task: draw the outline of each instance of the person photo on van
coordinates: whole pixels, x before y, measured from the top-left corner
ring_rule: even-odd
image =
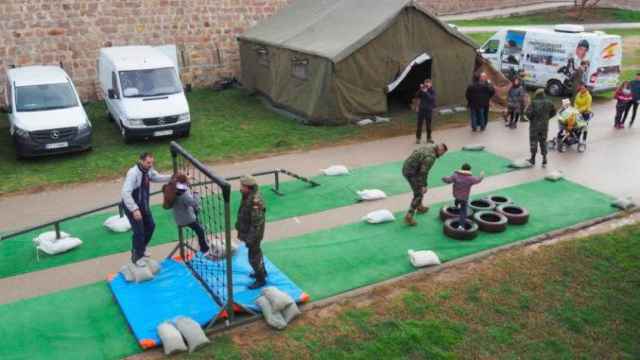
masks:
[[[624,81],[616,91],[613,97],[617,100],[616,107],[616,111],[614,125],[615,129],[623,129],[626,118],[628,114],[633,97],[629,81]]]
[[[578,60],[575,62],[580,63],[586,60],[590,46],[588,41],[583,39],[578,44],[575,50],[575,58]]]

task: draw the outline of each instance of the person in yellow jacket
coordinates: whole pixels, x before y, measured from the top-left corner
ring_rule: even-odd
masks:
[[[583,83],[579,88],[579,89],[574,101],[574,106],[580,113],[583,121],[587,122],[591,120],[592,114],[592,97],[589,91]],[[580,142],[581,146],[582,147],[586,146],[586,142],[588,133],[588,129],[585,125],[585,128],[582,132],[582,138]]]

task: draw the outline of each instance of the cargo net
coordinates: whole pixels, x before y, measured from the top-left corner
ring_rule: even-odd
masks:
[[[229,298],[228,273],[231,263],[227,257],[228,228],[225,213],[229,211],[229,184],[222,179],[212,174],[211,171],[194,158],[177,144],[172,144],[172,156],[174,156],[174,174],[183,174],[187,176],[190,192],[197,204],[196,223],[186,226],[179,227],[179,242],[177,248],[173,251],[180,257],[217,303],[222,307],[227,307]]]

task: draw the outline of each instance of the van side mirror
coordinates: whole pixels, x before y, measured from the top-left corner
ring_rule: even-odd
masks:
[[[114,89],[108,89],[107,94],[109,99],[117,99],[117,97],[115,93]]]

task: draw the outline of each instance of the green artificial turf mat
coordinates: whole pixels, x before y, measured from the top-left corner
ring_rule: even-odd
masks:
[[[21,359],[35,360],[40,359],[53,360],[118,359],[140,351],[139,347],[111,293],[106,282],[100,282],[94,284],[0,306],[0,359],[6,360]]]
[[[442,231],[442,224],[438,217],[439,208],[444,204],[435,205],[430,213],[417,216],[419,226],[407,227],[402,220],[403,213],[398,213],[396,222],[376,225],[360,222],[279,241],[264,244],[265,255],[314,300],[320,300],[356,288],[375,283],[415,271],[408,261],[407,250],[434,250],[443,262],[462,257],[485,250],[610,214],[616,211],[609,205],[612,199],[608,196],[568,181],[550,182],[542,180],[500,190],[490,193],[509,196],[518,204],[527,208],[531,214],[529,224],[522,226],[510,225],[506,232],[498,234],[481,233],[474,241],[463,242],[447,238]]]
[[[281,190],[285,195],[280,197],[270,190],[269,185],[261,188],[268,209],[267,213],[268,221],[275,221],[296,216],[301,216],[353,204],[356,199],[355,190],[375,188],[385,191],[389,196],[409,192],[410,189],[401,174],[402,161],[353,169],[351,175],[339,177],[328,177],[318,176],[313,179],[322,185],[313,189],[306,183],[296,180],[281,182]],[[127,251],[131,248],[131,233],[118,234],[107,231],[102,225],[105,220],[115,213],[98,213],[65,222],[61,225],[61,229],[82,240],[83,245],[67,253],[54,256],[41,255],[38,262],[36,258],[32,239],[44,230],[36,231],[5,240],[0,241],[0,278],[40,270]],[[483,168],[488,176],[507,172],[509,160],[487,152],[474,152],[452,151],[438,160],[430,176],[430,186],[442,186],[441,177],[450,173],[466,161],[478,171]],[[151,246],[171,242],[177,240],[177,230],[171,212],[158,205],[153,207],[156,228]],[[234,192],[232,199],[232,215],[234,219],[240,196],[238,192]]]

